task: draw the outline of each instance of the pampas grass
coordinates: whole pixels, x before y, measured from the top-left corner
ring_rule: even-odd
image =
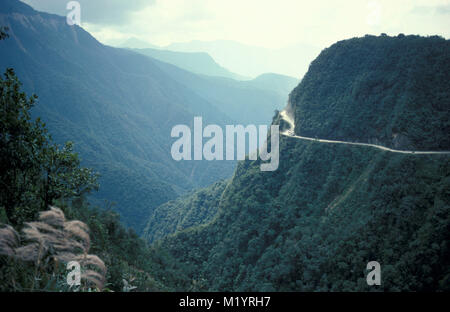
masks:
[[[18,234],[11,226],[7,225],[0,225],[0,255],[5,255],[9,257],[13,257],[15,254],[15,249],[19,244],[19,236]]]
[[[20,246],[20,235],[10,225],[0,225],[0,255],[4,255],[19,260],[29,262],[34,262],[37,268],[42,265],[44,259],[49,257],[57,263],[60,262],[67,263],[71,261],[77,261],[83,269],[81,277],[89,287],[93,286],[101,290],[105,282],[106,271],[106,267],[104,263],[98,256],[88,254],[90,247],[89,227],[84,223],[78,220],[70,221],[66,221],[64,214],[59,208],[51,207],[48,211],[40,212],[38,221],[26,223],[22,231],[22,241],[27,244]]]

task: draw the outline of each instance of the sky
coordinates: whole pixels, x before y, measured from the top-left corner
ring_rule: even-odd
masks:
[[[313,1],[293,0],[80,0],[82,26],[104,43],[112,43],[131,37],[135,37],[162,46],[175,42],[198,40],[208,41],[217,40],[232,40],[251,45],[274,49],[300,43],[323,47],[339,40],[366,34],[379,34],[383,32],[393,36],[399,33],[429,35],[439,34],[447,38],[450,36],[450,0],[335,0],[317,0]],[[68,0],[22,0],[37,9],[53,13],[64,14]]]
[[[300,44],[310,45],[322,49],[337,41],[367,34],[377,35],[384,33],[391,35],[399,34],[440,35],[446,38],[450,38],[450,0],[273,0],[79,0],[81,7],[81,25],[100,41],[107,44],[116,45],[132,37],[160,46],[165,46],[175,42],[228,40],[232,40],[248,45],[274,49],[286,48]],[[69,0],[21,0],[39,10],[63,15],[67,13],[66,6]]]

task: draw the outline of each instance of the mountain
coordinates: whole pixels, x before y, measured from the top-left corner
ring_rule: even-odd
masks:
[[[215,62],[213,58],[209,54],[201,52],[179,52],[159,49],[141,48],[133,49],[134,51],[164,62],[169,63],[194,73],[211,76],[224,77],[239,80],[247,79],[245,77],[232,73]],[[128,46],[132,48],[132,45]]]
[[[186,229],[159,241],[156,246],[184,264],[192,267],[188,276],[201,281],[196,290],[221,291],[424,291],[449,290],[450,260],[448,233],[450,229],[450,159],[448,154],[425,155],[396,153],[367,146],[327,143],[282,136],[280,142],[280,161],[278,171],[260,172],[260,161],[242,161],[222,193],[216,196],[214,190],[203,190],[201,197],[214,202],[209,196],[215,196],[218,204],[211,209],[218,212],[212,221]],[[424,148],[445,148],[446,137],[441,129],[446,129],[449,119],[448,98],[449,92],[450,54],[449,41],[438,37],[421,38],[416,36],[382,37],[367,36],[340,42],[323,51],[313,63],[304,79],[290,96],[288,111],[293,112],[297,134],[302,134],[303,126],[313,120],[328,121],[315,123],[310,132],[320,135],[330,123],[337,124],[335,129],[347,142],[353,140],[347,121],[361,130],[375,131],[400,119],[402,115],[419,117],[433,132],[428,132],[413,120],[404,126],[404,134],[416,133],[417,143],[424,142]],[[368,286],[366,266],[371,260],[381,263],[382,281],[380,286]],[[183,200],[185,205],[174,209],[191,212],[197,195],[193,194]],[[400,105],[393,99],[416,99],[415,105]],[[441,112],[432,97],[439,97],[446,112]],[[316,97],[320,98],[324,107],[334,107],[325,114]],[[412,50],[420,56],[398,57]],[[350,112],[355,120],[344,119]],[[281,123],[280,114],[273,122]],[[379,120],[374,123],[362,116]],[[435,135],[433,141],[428,140],[428,135]]]
[[[0,68],[13,67],[28,94],[35,93],[39,95],[39,100],[33,111],[34,116],[40,116],[46,123],[56,142],[74,141],[76,149],[83,160],[83,165],[90,167],[101,173],[100,188],[94,199],[99,203],[105,199],[117,203],[116,209],[122,215],[124,223],[140,232],[153,208],[195,187],[208,185],[220,179],[230,177],[236,163],[230,162],[177,162],[172,159],[170,152],[173,140],[170,135],[173,126],[179,124],[192,125],[194,116],[203,116],[204,122],[222,125],[236,123],[231,118],[217,110],[214,105],[191,89],[175,80],[160,68],[166,65],[134,52],[102,45],[89,34],[77,26],[68,26],[63,17],[37,12],[19,1],[5,0],[0,4],[0,25],[8,26],[10,38],[0,43]]]
[[[292,98],[297,104],[295,108],[296,133],[306,136],[327,139],[378,143],[385,146],[401,149],[420,150],[450,150],[450,122],[448,115],[450,100],[446,95],[449,90],[449,74],[450,54],[446,53],[450,48],[450,42],[439,37],[426,38],[415,36],[400,36],[393,38],[386,36],[377,37],[369,36],[349,41],[342,41],[325,50],[321,54],[312,64],[301,85],[293,91]]]
[[[155,45],[151,44],[147,42],[134,37],[132,37],[120,43],[118,47],[122,48],[137,49],[156,49],[159,48]]]
[[[272,90],[276,92],[281,97],[287,97],[292,90],[299,84],[299,80],[295,78],[283,75],[272,73],[266,73],[246,82],[249,85],[262,90]]]
[[[305,74],[311,61],[318,55],[320,49],[316,47],[304,44],[299,44],[276,49],[267,49],[262,47],[252,46],[229,40],[205,41],[194,40],[190,42],[171,43],[163,49],[182,52],[205,52],[212,56],[218,63],[233,72],[244,76],[255,77],[265,73],[278,73],[298,78],[299,79]]]
[[[202,75],[197,75],[170,64],[162,62],[157,62],[156,65],[165,73],[174,80],[188,88],[211,103],[212,107],[221,112],[236,123],[244,125],[252,124],[261,125],[270,124],[275,110],[284,107],[288,99],[288,93],[282,94],[280,90],[289,86],[290,80],[278,79],[281,76],[275,76],[274,81],[280,82],[284,87],[280,88],[276,82],[270,89],[261,89],[260,85],[252,80],[248,81],[239,81],[232,79],[220,77],[214,77]]]

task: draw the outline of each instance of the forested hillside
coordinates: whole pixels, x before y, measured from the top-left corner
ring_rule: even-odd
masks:
[[[154,209],[144,230],[143,237],[150,243],[158,240],[172,234],[190,227],[202,225],[212,221],[216,215],[222,193],[229,181],[225,180],[216,183],[204,189],[199,190],[181,197],[175,200],[170,201]]]
[[[2,0],[0,6],[0,24],[9,28],[9,39],[0,42],[0,69],[14,68],[27,93],[39,94],[38,104],[32,111],[32,115],[41,117],[52,134],[55,141],[61,144],[69,140],[75,142],[74,150],[79,153],[83,164],[101,173],[99,180],[102,188],[91,197],[100,205],[105,200],[117,203],[116,208],[125,224],[141,232],[153,208],[195,188],[209,185],[221,179],[231,177],[236,162],[177,162],[172,159],[170,152],[173,140],[170,135],[172,127],[178,124],[192,125],[194,116],[202,116],[205,124],[269,123],[275,108],[282,106],[286,99],[273,92],[241,85],[237,81],[216,79],[210,80],[205,76],[196,75],[176,67],[127,50],[104,46],[79,26],[67,26],[65,17],[35,11],[27,5],[17,0]],[[220,95],[224,100],[215,101]],[[235,111],[242,106],[242,112]],[[253,116],[250,111],[258,111]]]
[[[189,276],[203,282],[197,285],[199,290],[252,291],[414,291],[449,290],[450,260],[448,235],[450,228],[450,159],[448,155],[405,155],[367,147],[305,141],[282,136],[280,148],[280,166],[276,172],[260,172],[259,161],[240,162],[232,180],[220,197],[217,217],[207,225],[188,229],[161,241],[158,248],[167,249],[177,259],[192,266]],[[298,134],[319,136],[333,124],[339,139],[356,140],[367,136],[352,136],[352,132],[344,132],[350,125],[369,135],[383,132],[387,125],[407,116],[417,116],[423,123],[413,120],[402,128],[413,144],[421,149],[446,148],[449,113],[449,80],[439,80],[450,71],[447,58],[450,53],[448,41],[438,38],[388,38],[383,36],[348,40],[329,47],[311,66],[309,72],[290,97],[290,108],[294,110]],[[375,75],[370,64],[375,64],[392,75],[380,79],[403,78],[394,89],[378,86],[377,92],[359,88],[370,81],[362,78]],[[379,261],[382,271],[382,286],[369,287],[366,282],[366,266],[369,261]],[[410,87],[426,83],[426,93],[444,101],[425,101],[412,105],[387,99],[394,97],[405,100],[424,90]],[[400,51],[394,54],[390,48],[400,42],[401,52],[416,48],[425,51],[420,57],[402,57],[402,62],[397,62]],[[425,69],[427,63],[437,70],[434,75],[429,69],[423,77],[417,68]],[[334,65],[318,71],[321,63]],[[343,100],[356,95],[361,101]],[[321,102],[311,95],[317,95]]]
[[[324,50],[312,63],[302,82],[292,93],[292,99],[295,103],[296,133],[304,136],[351,141],[374,143],[401,149],[422,150],[450,150],[450,121],[448,117],[450,104],[448,94],[450,87],[450,41],[437,36],[425,38],[425,37],[400,35],[396,37],[380,36],[382,37],[367,36],[339,42]]]
[[[259,164],[250,162],[240,163],[233,180],[222,197],[219,207],[221,213],[213,223],[203,227],[189,229],[163,241],[162,246],[169,249],[174,257],[196,265],[190,277],[205,280],[203,289],[212,290],[269,291],[340,291],[369,290],[365,280],[366,266],[369,261],[381,262],[383,270],[382,290],[448,290],[449,266],[448,232],[450,228],[449,208],[450,162],[447,156],[407,156],[378,151],[367,147],[351,147],[343,145],[328,145],[312,142],[308,143],[285,137],[282,141],[280,168],[273,173],[259,172]]]

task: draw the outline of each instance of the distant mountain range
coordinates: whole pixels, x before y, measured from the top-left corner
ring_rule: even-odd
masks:
[[[220,64],[229,70],[244,76],[255,77],[265,73],[272,72],[281,74],[301,79],[308,69],[309,65],[312,61],[319,53],[321,49],[317,47],[301,44],[275,49],[270,49],[259,47],[246,45],[238,42],[226,40],[219,40],[217,41],[195,41],[171,44],[162,48],[169,50],[183,52],[205,52],[209,54]]]
[[[248,78],[231,72],[219,65],[214,60],[209,54],[202,52],[180,52],[151,48],[143,48],[141,49],[133,49],[133,51],[140,53],[164,62],[172,64],[194,73],[206,75],[223,77],[240,80],[248,79]]]
[[[136,38],[130,38],[116,46],[137,49],[141,52],[157,59],[170,63],[191,71],[202,69],[201,74],[220,76],[242,80],[272,72],[301,79],[308,69],[309,65],[312,61],[320,52],[320,48],[303,44],[299,44],[277,49],[270,49],[259,47],[246,45],[238,42],[226,40],[210,41],[195,41],[179,43],[174,43],[167,46],[160,47]],[[197,67],[196,64],[202,65]]]
[[[148,49],[146,48],[153,49],[159,49],[159,47],[150,43],[147,42],[134,37],[131,37],[129,38],[117,45],[117,47],[123,48],[136,49]]]

